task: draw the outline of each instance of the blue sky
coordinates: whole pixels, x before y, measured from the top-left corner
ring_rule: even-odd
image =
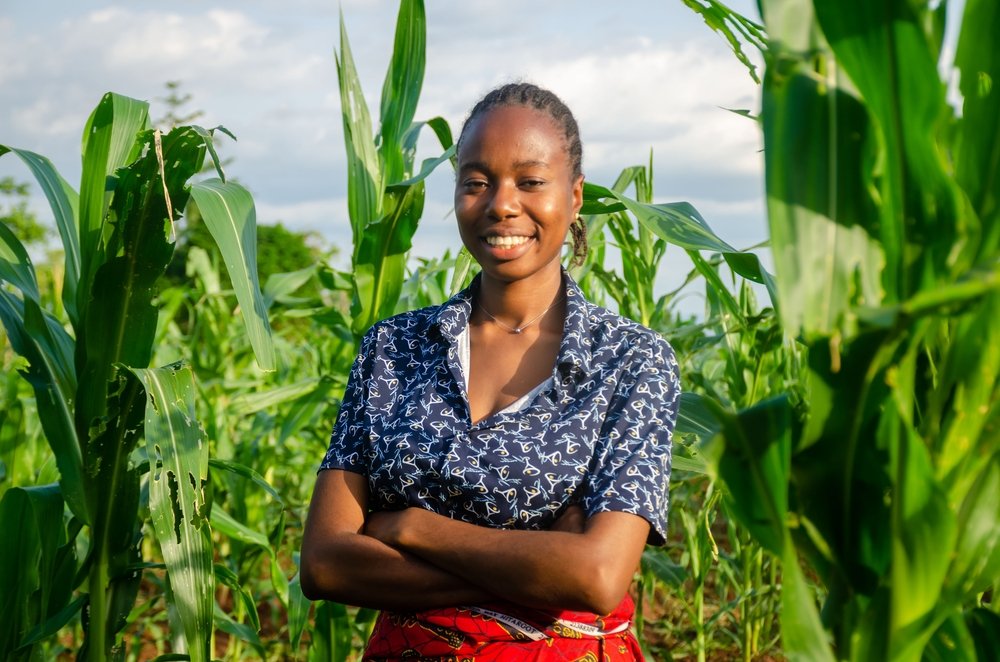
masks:
[[[154,118],[163,115],[164,82],[177,79],[194,98],[191,107],[204,110],[203,126],[226,125],[239,139],[222,145],[223,154],[234,161],[228,170],[254,193],[260,222],[282,221],[289,227],[320,232],[331,242],[347,250],[350,236],[345,200],[346,176],[333,51],[338,41],[338,11],[342,9],[367,98],[376,107],[391,47],[397,3],[383,0],[290,0],[101,2],[94,0],[6,1],[0,15],[0,142],[48,155],[74,186],[79,180],[79,139],[86,117],[106,90],[150,100]],[[580,122],[585,151],[584,169],[589,180],[608,185],[624,167],[647,162],[653,149],[656,201],[687,200],[695,204],[720,236],[741,248],[766,237],[757,125],[722,108],[758,108],[759,90],[719,37],[678,0],[611,2],[557,0],[489,2],[429,0],[427,71],[417,119],[445,116],[456,134],[469,107],[488,89],[508,80],[527,79],[551,88],[567,101]],[[442,169],[429,180],[426,212],[415,241],[415,255],[430,256],[459,243],[451,214],[452,175]],[[686,256],[674,249],[662,280],[666,289],[687,271]],[[0,175],[29,176],[9,155],[0,160]],[[733,0],[729,6],[755,17],[755,2]],[[420,159],[435,156],[435,143],[423,141]],[[44,218],[48,213],[40,197],[35,203]]]

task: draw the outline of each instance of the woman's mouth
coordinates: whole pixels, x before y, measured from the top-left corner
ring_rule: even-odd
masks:
[[[515,259],[527,252],[534,241],[535,237],[524,235],[486,235],[482,240],[488,252],[496,259],[505,261]]]
[[[485,237],[486,243],[493,247],[509,249],[519,246],[530,241],[531,237],[525,236],[503,236],[493,235]]]

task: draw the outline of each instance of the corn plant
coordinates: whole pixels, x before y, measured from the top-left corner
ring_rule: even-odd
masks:
[[[144,563],[141,555],[143,474],[148,471],[148,506],[167,570],[170,589],[191,660],[208,660],[211,642],[214,577],[205,488],[208,468],[207,444],[194,416],[194,386],[189,368],[178,365],[149,369],[157,327],[156,284],[172,254],[173,224],[191,198],[196,201],[224,256],[240,301],[248,335],[263,369],[274,365],[270,331],[256,279],[253,202],[240,186],[219,178],[189,185],[211,147],[211,133],[199,127],[179,127],[164,135],[150,128],[147,103],[109,93],[99,103],[85,127],[80,192],[75,191],[45,158],[30,151],[0,146],[0,155],[12,152],[28,166],[48,198],[62,240],[65,263],[61,301],[65,319],[43,306],[35,270],[20,240],[0,223],[0,315],[13,349],[28,362],[19,369],[33,388],[38,417],[58,468],[58,484],[7,489],[0,507],[4,523],[20,522],[26,536],[8,538],[0,547],[5,558],[21,561],[3,564],[0,654],[6,659],[31,659],[35,645],[81,614],[85,636],[78,658],[100,661],[124,654],[120,635],[136,597]],[[73,599],[72,591],[82,583],[87,590]]]
[[[352,292],[351,321],[354,334],[358,339],[373,323],[394,314],[405,278],[406,260],[423,208],[425,194],[424,180],[435,168],[453,156],[452,134],[445,120],[437,117],[425,122],[413,122],[425,70],[426,21],[422,0],[402,0],[398,13],[393,54],[382,90],[379,133],[373,137],[371,120],[354,64],[345,25],[342,19],[337,67],[348,168],[348,208],[352,230]],[[441,157],[424,161],[419,172],[414,172],[416,147],[420,132],[425,125],[433,130],[446,151]]]
[[[1000,619],[993,592],[1000,581],[1000,391],[1000,207],[999,131],[1000,95],[992,83],[1000,76],[1000,8],[994,1],[966,1],[953,63],[960,77],[961,113],[947,104],[947,84],[938,74],[948,3],[768,0],[761,3],[768,37],[762,111],[771,248],[774,253],[778,309],[784,330],[807,350],[801,403],[783,395],[737,411],[717,408],[721,433],[703,448],[715,473],[726,482],[730,510],[765,548],[782,560],[782,647],[791,658],[815,660],[996,659]],[[806,563],[823,583],[825,599],[820,613],[800,563]]]

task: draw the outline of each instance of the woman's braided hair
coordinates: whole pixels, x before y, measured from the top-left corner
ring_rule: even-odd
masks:
[[[570,163],[572,180],[582,175],[582,144],[577,123],[571,111],[559,97],[552,92],[530,83],[521,82],[505,84],[490,91],[473,107],[464,123],[456,145],[456,151],[460,149],[468,128],[476,118],[496,108],[518,106],[532,108],[548,115],[562,130]],[[584,262],[587,252],[587,228],[582,218],[578,216],[571,224],[570,231],[572,238],[573,254],[570,266],[578,266]]]

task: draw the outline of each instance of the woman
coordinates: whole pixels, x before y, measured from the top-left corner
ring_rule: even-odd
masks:
[[[572,224],[577,253],[585,236],[578,214],[583,200],[582,150],[577,125],[570,111],[554,94],[529,84],[510,84],[492,91],[473,108],[458,140],[455,211],[462,240],[482,269],[470,287],[440,306],[405,313],[375,325],[366,336],[352,371],[328,452],[321,467],[304,534],[300,577],[306,596],[383,609],[366,650],[366,659],[519,660],[641,660],[630,626],[633,605],[626,593],[646,543],[662,544],[665,535],[671,438],[679,397],[677,366],[670,346],[654,332],[586,301],[559,261]]]

